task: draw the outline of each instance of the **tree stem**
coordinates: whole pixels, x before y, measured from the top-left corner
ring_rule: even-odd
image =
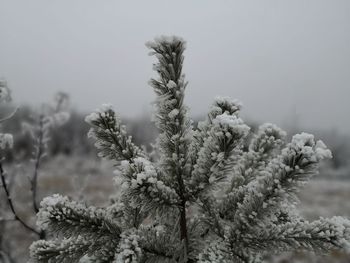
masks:
[[[184,202],[180,209],[180,238],[185,241],[186,250],[188,250],[188,233],[187,228],[186,211],[186,206],[185,202]]]
[[[186,255],[187,254],[189,242],[188,241],[188,237],[186,209],[186,198],[184,192],[185,192],[185,188],[182,176],[180,171],[177,171],[177,176],[179,187],[179,194],[181,199],[180,214],[180,240],[185,242]]]

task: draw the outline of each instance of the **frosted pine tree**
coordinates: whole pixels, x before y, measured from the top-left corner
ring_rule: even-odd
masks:
[[[38,225],[46,231],[52,233],[55,239],[35,242],[31,247],[31,256],[34,262],[149,262],[262,262],[265,254],[281,253],[285,251],[300,250],[313,251],[320,254],[335,250],[348,250],[350,243],[350,221],[342,217],[324,218],[311,222],[302,218],[295,209],[296,193],[317,171],[321,159],[331,158],[331,153],[322,141],[316,141],[313,135],[303,133],[295,135],[289,143],[285,142],[286,133],[273,124],[263,124],[254,135],[239,116],[241,104],[228,98],[217,98],[211,107],[206,119],[194,129],[184,104],[184,93],[187,85],[182,70],[184,58],[185,42],[179,37],[162,37],[146,44],[158,61],[154,66],[159,78],[149,81],[157,96],[155,122],[160,132],[152,157],[141,148],[135,145],[118,117],[110,105],[105,105],[85,118],[92,127],[88,135],[94,140],[99,156],[116,162],[118,183],[122,178],[122,193],[110,206],[99,208],[89,206],[59,195],[45,198],[41,203],[41,208],[38,214]]]

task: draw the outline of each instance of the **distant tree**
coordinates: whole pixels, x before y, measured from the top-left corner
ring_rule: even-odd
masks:
[[[350,244],[350,221],[342,217],[324,218],[311,222],[300,217],[294,206],[297,190],[316,173],[320,160],[331,157],[331,153],[321,141],[315,141],[314,136],[306,133],[297,134],[286,144],[284,131],[272,124],[263,124],[254,135],[250,133],[250,128],[238,117],[241,107],[239,103],[228,98],[217,98],[210,109],[207,119],[194,129],[184,104],[184,94],[187,83],[182,72],[185,42],[179,37],[162,37],[147,45],[159,61],[153,66],[160,78],[149,81],[157,96],[155,121],[160,133],[155,146],[157,161],[152,161],[148,154],[134,143],[111,106],[107,105],[87,116],[86,120],[92,127],[88,136],[94,139],[100,157],[115,161],[117,177],[122,179],[122,193],[110,206],[99,208],[87,206],[60,195],[49,196],[43,200],[38,215],[38,226],[58,237],[49,241],[37,241],[31,245],[31,257],[36,262],[76,262],[80,260],[90,262],[261,262],[265,254],[301,249],[325,253],[335,249],[348,249]]]

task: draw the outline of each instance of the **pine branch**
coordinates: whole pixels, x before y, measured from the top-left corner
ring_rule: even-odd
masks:
[[[140,229],[142,238],[141,241],[141,245],[147,259],[150,260],[158,259],[162,259],[166,262],[168,259],[168,262],[178,262],[174,259],[180,257],[181,252],[182,248],[181,246],[181,242],[179,242],[178,232],[174,235],[173,231],[173,227],[169,226],[163,226],[161,225],[155,226],[144,226]]]
[[[78,236],[85,236],[85,238],[98,238],[105,237],[111,240],[118,238],[122,230],[118,225],[108,217],[105,210],[103,209],[92,207],[87,207],[83,204],[72,201],[65,197],[56,194],[51,197],[45,198],[41,203],[41,208],[38,214],[38,224],[45,230],[62,235],[67,238]]]
[[[214,241],[210,243],[209,243],[205,249],[199,254],[199,258],[198,263],[214,263],[212,262],[227,263],[233,262],[242,263],[249,263],[248,258],[243,255],[236,253],[232,252],[230,248],[230,245],[225,241]]]
[[[61,240],[49,241],[40,240],[33,243],[30,248],[30,252],[32,260],[36,263],[73,263],[80,262],[78,261],[86,255],[99,258],[98,262],[112,263],[114,259],[115,252],[117,244],[110,240],[98,239],[91,240],[83,238],[82,235],[74,238]]]
[[[213,120],[218,116],[224,114],[230,115],[234,115],[238,117],[241,107],[241,103],[235,100],[233,100],[227,97],[217,97],[211,107],[207,117],[205,121],[199,122],[197,128],[193,134],[193,139],[190,148],[190,153],[192,164],[192,168],[196,164],[198,156],[199,151],[203,146],[205,139],[207,138],[213,123]]]
[[[249,133],[249,127],[243,123],[243,121],[235,116],[235,115],[222,114],[217,116],[213,121],[213,125],[209,132],[209,136],[205,140],[203,146],[199,153],[197,162],[192,173],[191,184],[191,189],[193,189],[193,196],[197,197],[201,194],[205,194],[209,189],[226,178],[229,171],[231,171],[232,159],[234,156],[235,151],[239,151],[243,138]]]
[[[267,123],[260,126],[257,133],[256,133],[251,141],[249,146],[249,150],[242,155],[239,161],[234,170],[233,178],[231,180],[231,187],[226,191],[229,192],[233,191],[241,186],[247,185],[250,182],[255,179],[258,174],[261,170],[265,169],[268,164],[275,156],[280,151],[280,147],[284,144],[284,140],[286,136],[286,133],[274,124]]]
[[[331,157],[330,151],[326,149],[324,145],[321,141],[315,143],[313,135],[303,133],[294,136],[291,143],[283,150],[281,154],[268,165],[266,171],[262,172],[259,178],[242,190],[246,192],[243,201],[238,204],[234,219],[235,226],[234,229],[238,238],[248,226],[254,224],[261,216],[267,213],[272,209],[279,206],[283,201],[289,198],[296,198],[295,193],[301,185],[307,181],[311,176],[317,173],[318,164],[320,160]]]
[[[224,239],[225,233],[222,220],[220,216],[220,212],[219,207],[214,197],[208,196],[202,195],[204,196],[200,196],[200,202],[198,203],[200,208],[203,215],[202,222],[208,226],[208,231],[215,234],[217,236]]]
[[[151,212],[156,211],[162,214],[167,209],[172,207],[175,208],[180,205],[180,199],[175,190],[165,185],[161,179],[161,177],[152,164],[147,160],[143,158],[136,158],[132,164],[127,163],[124,167],[122,164],[121,174],[125,179],[122,185],[123,193],[124,196],[128,196],[132,202],[132,207],[141,207],[143,211]]]
[[[120,162],[125,160],[131,163],[138,157],[142,157],[146,158],[146,154],[138,147],[133,144],[131,136],[127,136],[125,126],[122,125],[120,120],[113,110],[111,105],[104,104],[102,108],[97,110],[86,117],[85,121],[91,125],[92,127],[89,132],[88,136],[92,138],[96,141],[95,145],[98,150],[100,157],[106,158],[117,162],[118,166]]]
[[[259,153],[260,155],[257,161],[258,163],[262,161],[267,162],[265,161],[269,160],[274,153],[278,152],[280,148],[284,143],[285,138],[287,133],[280,128],[273,124],[269,123],[264,123],[266,124],[261,125],[250,143],[249,148],[251,152]]]
[[[131,199],[126,196],[127,195],[121,195],[119,199],[117,200],[113,200],[113,204],[105,209],[108,216],[109,217],[113,220],[120,222],[124,229],[134,228],[138,229],[142,223],[147,217],[148,215],[147,211],[142,211],[140,207],[134,207],[129,200]]]
[[[158,140],[158,149],[161,153],[161,158],[160,162],[165,172],[170,175],[176,170],[176,176],[181,175],[183,167],[185,166],[187,158],[187,151],[191,133],[191,123],[187,116],[187,110],[183,103],[184,97],[184,92],[187,84],[184,80],[184,75],[182,74],[183,58],[183,53],[185,49],[185,43],[182,39],[174,37],[172,38],[162,37],[146,44],[149,48],[153,50],[151,54],[156,56],[159,62],[153,65],[155,70],[159,75],[159,80],[151,79],[150,84],[158,96],[156,102],[157,109],[156,116],[156,125],[159,129],[161,133]]]
[[[184,180],[186,176],[186,165],[188,158],[188,149],[190,142],[192,128],[191,123],[187,116],[187,110],[183,103],[186,84],[182,73],[183,59],[183,53],[185,49],[185,43],[181,38],[173,37],[162,37],[146,44],[149,49],[153,50],[152,55],[157,55],[158,63],[154,64],[154,68],[159,75],[159,80],[151,79],[150,84],[154,89],[158,97],[156,101],[157,108],[156,119],[156,124],[161,133],[158,139],[158,148],[161,154],[160,165],[165,174],[164,182],[175,189],[181,200],[180,214],[181,236],[181,240],[184,240],[188,249],[188,238],[186,218],[186,206],[187,196]]]
[[[260,126],[257,133],[253,137],[250,143],[248,151],[243,153],[240,157],[240,159],[233,169],[233,172],[230,185],[226,190],[226,192],[219,204],[221,217],[228,219],[234,220],[234,214],[238,204],[243,201],[246,191],[246,185],[257,178],[261,172],[265,170],[270,161],[280,153],[280,148],[284,143],[286,133],[275,125],[267,123]]]
[[[121,239],[119,245],[116,256],[116,262],[140,262],[143,258],[142,248],[140,246],[140,240],[141,238],[139,234],[139,231],[135,229],[129,229],[120,235]]]
[[[339,217],[334,217],[328,219],[322,218],[312,222],[301,220],[297,220],[283,224],[275,224],[259,226],[257,228],[259,229],[252,229],[251,237],[248,236],[242,240],[242,247],[258,251],[265,250],[274,253],[278,253],[286,251],[305,249],[314,251],[320,253],[325,253],[333,249],[342,250],[350,248],[349,238],[350,232],[349,228],[350,224],[349,220]]]

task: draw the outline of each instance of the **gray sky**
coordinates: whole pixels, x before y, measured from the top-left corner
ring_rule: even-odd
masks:
[[[141,1],[81,0],[0,0],[0,76],[7,79],[17,101],[33,104],[49,100],[58,89],[69,92],[76,108],[88,111],[97,107],[104,102],[111,102],[122,115],[133,117],[150,110],[150,103],[154,98],[153,92],[147,84],[148,79],[154,75],[151,68],[154,58],[148,57],[144,42],[162,34],[183,36],[187,41],[185,71],[189,83],[186,100],[195,116],[206,112],[213,98],[218,95],[229,96],[243,101],[245,116],[261,122],[274,122],[285,127],[297,115],[300,125],[317,128],[336,129],[349,133],[350,96],[350,0],[325,0],[225,1],[186,0],[182,1],[153,0]]]

